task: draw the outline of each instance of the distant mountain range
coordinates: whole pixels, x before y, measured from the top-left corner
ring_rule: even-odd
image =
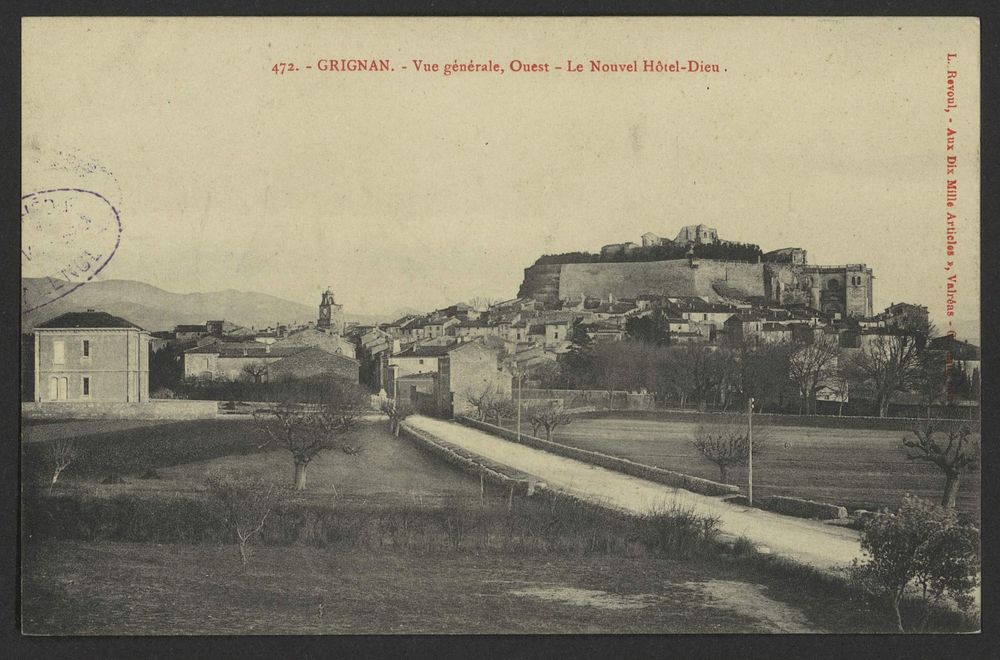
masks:
[[[258,292],[230,290],[202,293],[177,294],[141,282],[128,280],[91,281],[63,297],[22,315],[22,331],[28,332],[36,325],[66,312],[94,309],[120,316],[149,331],[171,330],[177,324],[199,324],[216,319],[225,320],[242,326],[261,328],[294,321],[304,323],[317,318],[319,309]],[[23,297],[30,302],[49,299],[53,284],[44,278],[22,278]],[[345,320],[366,324],[393,320],[388,316],[352,314],[345,310]],[[69,290],[74,284],[56,282]]]

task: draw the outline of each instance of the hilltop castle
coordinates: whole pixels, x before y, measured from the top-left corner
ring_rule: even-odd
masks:
[[[753,257],[745,250],[736,257],[727,255],[748,246],[719,240],[717,229],[698,224],[683,227],[673,241],[649,232],[642,236],[642,246],[630,242],[603,246],[599,255],[572,254],[566,259],[541,261],[526,269],[519,296],[550,304],[586,296],[617,298],[653,295],[672,297],[700,297],[710,301],[752,302],[771,305],[804,305],[835,318],[871,316],[873,311],[873,272],[864,264],[828,265],[808,265],[806,250],[796,247],[762,253],[753,245]]]

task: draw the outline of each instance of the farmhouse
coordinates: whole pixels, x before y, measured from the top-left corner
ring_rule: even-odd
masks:
[[[68,312],[36,326],[34,332],[35,354],[35,400],[39,402],[60,401],[142,402],[149,399],[149,333],[125,319],[91,309],[84,312]]]

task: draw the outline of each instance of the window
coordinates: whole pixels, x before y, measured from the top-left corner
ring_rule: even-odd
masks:
[[[424,359],[419,359],[418,362],[419,365],[424,365]]]
[[[82,356],[86,358],[90,357],[90,340],[82,340]]]
[[[53,341],[53,364],[65,364],[65,341]]]
[[[85,398],[90,396],[90,377],[84,376],[82,379],[82,394]]]
[[[557,339],[559,339],[559,334],[557,330],[554,334],[554,338]]]

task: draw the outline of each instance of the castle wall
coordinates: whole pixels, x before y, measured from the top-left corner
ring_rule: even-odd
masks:
[[[703,260],[697,261],[697,267],[691,267],[686,259],[665,261],[645,262],[562,264],[558,277],[557,298],[564,299],[584,295],[606,297],[611,294],[618,298],[648,293],[676,296],[703,296],[713,300],[721,299],[720,292],[737,297],[765,296],[763,264],[757,264]],[[548,274],[546,297],[551,295],[553,276]],[[541,281],[536,275],[531,281]],[[525,287],[530,283],[526,276]]]
[[[871,270],[861,265],[839,266],[812,266],[788,263],[744,263],[697,259],[697,267],[691,267],[687,259],[644,262],[588,263],[531,266],[527,270],[518,297],[530,297],[548,304],[585,295],[606,298],[610,294],[618,298],[647,294],[660,294],[672,296],[701,296],[710,300],[762,298],[768,302],[785,305],[804,304],[816,309],[845,316],[870,316],[872,312],[872,281]]]

